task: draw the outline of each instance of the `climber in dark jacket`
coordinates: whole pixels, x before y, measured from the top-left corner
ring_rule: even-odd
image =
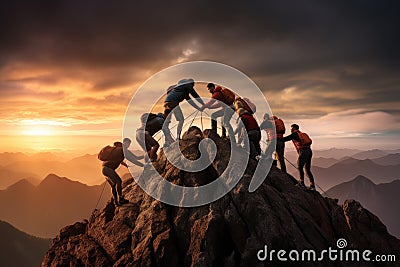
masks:
[[[298,124],[291,124],[291,134],[283,138],[284,142],[288,141],[292,141],[298,153],[298,167],[300,178],[299,184],[304,186],[304,167],[310,180],[310,189],[315,190],[315,183],[313,175],[311,171],[311,167],[312,153],[311,147],[312,141],[307,134],[300,131]]]
[[[153,162],[157,161],[157,152],[160,146],[157,140],[153,137],[158,131],[163,130],[165,137],[170,133],[163,126],[165,119],[164,115],[161,113],[156,114],[150,113],[144,113],[141,117],[141,121],[142,125],[136,130],[136,140],[142,148],[143,150],[147,152],[146,159],[146,163],[149,159],[152,163]]]
[[[131,162],[139,166],[144,167],[143,163],[142,163],[137,160],[143,159],[143,156],[137,156],[127,149],[131,145],[131,140],[128,138],[124,138],[123,143],[119,142],[114,142],[114,146],[109,156],[108,160],[104,161],[102,165],[103,166],[102,171],[103,175],[105,176],[107,181],[110,185],[112,190],[112,194],[114,199],[114,204],[117,206],[124,204],[128,202],[124,197],[122,193],[122,180],[116,171],[120,164],[128,168],[128,165],[124,161],[125,158]]]
[[[195,90],[194,85],[195,83],[193,79],[181,79],[176,86],[170,86],[167,91],[167,95],[164,101],[164,116],[167,120],[164,125],[165,129],[169,131],[170,117],[167,116],[172,112],[178,122],[177,131],[177,140],[179,140],[184,122],[184,117],[181,109],[179,105],[181,101],[187,100],[188,103],[196,109],[200,111],[200,107],[196,105],[192,98],[189,96],[192,95],[201,105],[205,105],[203,101]],[[166,141],[168,143],[174,141],[171,139]]]

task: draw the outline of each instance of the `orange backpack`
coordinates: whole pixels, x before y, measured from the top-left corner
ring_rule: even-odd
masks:
[[[235,99],[235,93],[234,93],[230,90],[226,88],[222,88],[221,92],[225,100],[226,101],[223,101],[225,104],[229,106],[233,104]]]
[[[98,154],[98,159],[102,161],[106,161],[111,160],[111,155],[114,150],[117,147],[111,146],[109,146],[109,145],[105,147],[101,149],[101,150]]]
[[[298,135],[300,140],[300,145],[303,147],[308,147],[312,144],[312,140],[308,135],[308,134],[298,131]]]

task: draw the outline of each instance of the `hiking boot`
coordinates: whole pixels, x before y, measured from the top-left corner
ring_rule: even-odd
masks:
[[[123,197],[120,197],[119,199],[119,203],[120,205],[125,204],[130,202]]]
[[[301,187],[305,187],[305,185],[304,181],[298,181],[297,186]]]

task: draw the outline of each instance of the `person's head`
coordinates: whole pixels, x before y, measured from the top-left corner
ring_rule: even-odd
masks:
[[[187,83],[191,86],[193,87],[195,83],[194,80],[195,79],[190,78],[188,80],[187,78]]]
[[[128,148],[130,146],[131,142],[132,141],[128,138],[124,138],[123,141],[123,143],[124,147]]]
[[[215,89],[215,84],[213,83],[209,83],[207,84],[207,88],[211,94],[212,93],[213,93]]]
[[[295,124],[292,124],[291,127],[291,131],[292,133],[298,131],[299,129],[299,125]]]
[[[118,141],[117,141],[112,144],[116,147],[122,147],[122,143]]]
[[[264,120],[269,120],[270,119],[270,115],[267,113],[266,112],[263,116],[263,120],[266,121]]]

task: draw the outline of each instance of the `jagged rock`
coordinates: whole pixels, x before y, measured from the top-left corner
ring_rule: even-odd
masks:
[[[295,179],[273,166],[263,184],[252,194],[248,189],[257,162],[250,160],[242,178],[231,192],[215,202],[195,208],[183,208],[167,205],[156,200],[148,195],[131,179],[124,182],[124,193],[129,203],[116,208],[109,202],[103,209],[94,212],[88,222],[74,225],[63,229],[44,258],[42,266],[224,266],[261,266],[271,264],[267,261],[263,262],[258,260],[256,253],[267,245],[269,249],[301,250],[314,249],[319,252],[330,247],[337,248],[336,241],[340,238],[346,239],[348,243],[347,248],[363,250],[368,249],[375,253],[394,254],[400,259],[400,241],[388,233],[385,226],[372,214],[355,201],[349,201],[340,207],[335,200],[323,197],[317,192],[308,191],[295,185]],[[195,159],[199,157],[197,146],[202,138],[207,137],[215,141],[218,151],[216,158],[210,167],[200,173],[187,173],[176,168],[168,162],[162,151],[156,166],[157,171],[167,180],[180,185],[193,186],[205,184],[217,178],[225,169],[228,163],[230,149],[229,140],[221,138],[207,129],[204,133],[193,127],[186,133],[180,143],[181,152],[189,159]],[[363,262],[358,265],[353,262],[324,262],[314,262],[311,266],[374,266],[372,262]],[[274,261],[273,266],[310,266],[310,263]]]

